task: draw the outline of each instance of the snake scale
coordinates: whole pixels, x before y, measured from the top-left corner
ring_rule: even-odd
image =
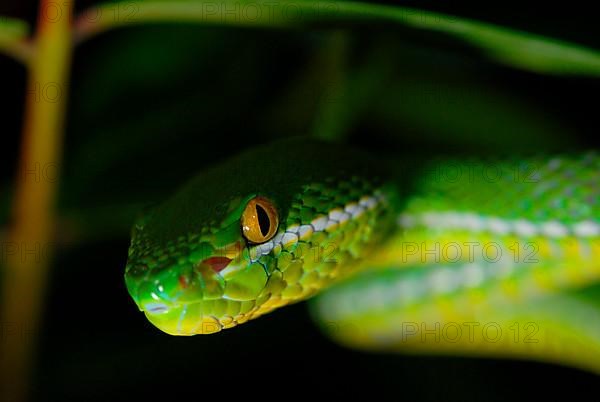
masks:
[[[600,277],[600,158],[594,153],[495,160],[459,159],[392,161],[338,144],[295,138],[257,146],[200,173],[172,196],[140,217],[134,225],[125,276],[127,289],[140,310],[158,328],[171,335],[209,334],[233,327],[289,304],[311,298],[311,311],[325,332],[338,342],[351,347],[373,350],[523,358],[556,362],[600,372],[600,307],[593,287]]]

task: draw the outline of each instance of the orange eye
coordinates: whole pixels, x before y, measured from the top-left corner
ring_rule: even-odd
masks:
[[[272,202],[262,197],[258,196],[250,200],[244,210],[241,219],[241,224],[244,237],[249,241],[253,243],[262,243],[271,239],[276,233],[278,226],[278,213]]]

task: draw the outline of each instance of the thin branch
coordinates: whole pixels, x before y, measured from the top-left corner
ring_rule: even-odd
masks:
[[[0,53],[3,53],[24,64],[28,65],[33,57],[33,46],[28,37],[29,28],[26,22],[11,18],[0,16]]]
[[[21,63],[25,65],[29,65],[33,57],[34,53],[34,47],[29,40],[9,41],[4,41],[0,40],[0,52],[3,53]]]

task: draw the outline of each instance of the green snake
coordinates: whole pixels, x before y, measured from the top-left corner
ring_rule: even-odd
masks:
[[[387,163],[381,157],[338,144],[295,138],[255,147],[200,173],[167,200],[142,215],[134,225],[125,274],[126,287],[139,308],[153,325],[171,335],[209,334],[234,327],[289,304],[313,297],[310,310],[327,334],[346,346],[373,350],[525,358],[562,363],[600,372],[600,313],[593,287],[600,278],[600,157],[595,153],[496,160],[420,160],[416,157]]]

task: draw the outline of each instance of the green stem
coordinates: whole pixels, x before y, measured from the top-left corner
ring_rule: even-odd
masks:
[[[19,402],[27,398],[28,381],[43,297],[52,244],[52,229],[54,225],[54,207],[57,189],[58,168],[60,164],[68,79],[71,56],[71,14],[73,2],[61,3],[61,17],[49,19],[44,11],[58,4],[51,0],[41,0],[39,9],[37,31],[35,37],[36,52],[30,63],[28,85],[20,162],[13,205],[12,227],[9,233],[6,257],[6,270],[3,284],[1,318],[2,322],[12,327],[0,344],[0,400]]]

